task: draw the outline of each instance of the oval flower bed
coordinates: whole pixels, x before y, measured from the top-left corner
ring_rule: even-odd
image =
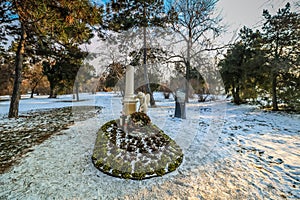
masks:
[[[113,120],[103,125],[99,130],[94,149],[92,160],[96,168],[105,173],[113,176],[128,179],[140,180],[157,176],[161,176],[167,173],[174,171],[181,163],[183,158],[183,154],[181,148],[168,136],[156,126],[152,124],[149,117],[143,113],[136,112],[131,115],[127,124],[126,131],[123,130],[119,124],[119,120]]]

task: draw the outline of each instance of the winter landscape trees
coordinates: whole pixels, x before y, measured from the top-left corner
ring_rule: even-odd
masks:
[[[286,106],[290,109],[295,110],[299,110],[299,90],[295,89],[299,86],[299,72],[300,28],[300,14],[291,11],[291,6],[288,2],[284,8],[278,10],[275,15],[271,15],[268,10],[263,10],[264,22],[261,30],[254,31],[248,28],[241,29],[240,37],[242,38],[231,47],[220,64],[224,82],[228,92],[233,96],[233,100],[237,105],[251,99],[261,103],[264,101],[271,101],[272,110],[279,110],[279,103]]]
[[[262,20],[254,27],[242,27],[235,41],[225,44],[219,41],[219,37],[226,33],[218,7],[219,0],[108,0],[102,1],[80,0],[0,0],[0,192],[0,199],[65,198],[91,198],[134,199],[147,198],[151,199],[186,198],[253,198],[262,199],[299,198],[298,194],[299,144],[299,119],[297,114],[300,110],[300,57],[300,15],[292,5],[299,9],[299,3],[282,5],[278,11],[262,10]],[[114,177],[137,180],[152,178],[171,172],[170,176],[160,179],[157,187],[157,179],[148,180],[141,184],[131,180],[114,180]],[[151,93],[151,106],[148,110],[149,95],[140,92]],[[265,109],[276,111],[282,110],[291,112],[265,112]],[[92,164],[105,174],[97,173]],[[12,166],[21,160],[20,165]],[[181,187],[187,184],[193,187]],[[43,144],[32,148],[46,140]]]
[[[44,87],[43,91],[54,97],[60,93],[71,93],[74,85],[77,73],[87,55],[85,51],[80,45],[85,44],[100,30],[103,35],[114,32],[118,35],[129,31],[136,33],[137,38],[141,38],[142,45],[133,47],[123,55],[125,59],[130,58],[131,62],[116,62],[112,60],[108,65],[107,76],[101,76],[102,82],[106,81],[104,77],[108,78],[106,86],[112,86],[116,81],[121,79],[122,73],[115,73],[114,67],[130,64],[143,67],[143,71],[147,92],[151,92],[149,80],[149,63],[156,62],[166,63],[161,68],[169,66],[176,70],[180,64],[186,68],[181,72],[186,79],[186,101],[188,101],[188,93],[191,84],[197,91],[208,92],[203,83],[203,77],[197,75],[197,67],[205,62],[196,61],[202,58],[214,57],[214,50],[225,48],[216,45],[216,36],[221,35],[223,28],[220,17],[216,11],[217,0],[167,1],[107,1],[104,6],[93,4],[89,1],[69,1],[59,0],[50,2],[44,1],[0,1],[2,9],[0,13],[1,33],[1,81],[1,95],[11,95],[10,117],[17,117],[20,92],[32,92],[32,97],[37,87]],[[226,54],[219,59],[219,67],[227,93],[231,95],[234,103],[239,104],[249,101],[271,105],[273,110],[278,110],[282,104],[293,110],[299,109],[299,52],[299,13],[292,11],[291,5],[288,4],[273,15],[267,10],[263,11],[264,23],[260,30],[252,30],[246,27],[241,30],[239,40],[230,46]],[[153,39],[149,37],[155,37],[158,45],[154,46],[150,45]],[[152,36],[155,30],[159,30],[159,34]],[[157,74],[156,79],[160,78],[162,74]],[[120,43],[117,48],[125,45]],[[75,91],[79,92],[78,84]],[[155,102],[151,97],[152,106]],[[28,86],[21,87],[22,83]],[[201,90],[198,84],[203,85]]]
[[[6,41],[8,37],[16,38],[15,63],[13,91],[11,98],[9,117],[17,117],[20,95],[20,87],[22,79],[22,73],[26,55],[28,60],[33,60],[39,56],[40,62],[44,57],[49,58],[56,51],[61,52],[68,48],[71,49],[78,48],[78,45],[88,41],[92,36],[92,31],[89,25],[99,24],[101,9],[91,4],[88,0],[82,1],[66,1],[62,0],[58,1],[37,1],[28,0],[24,1],[1,1],[0,3],[3,8],[0,14],[1,24],[4,28],[1,28],[1,35]],[[67,56],[72,56],[71,52],[66,52]],[[69,68],[63,67],[60,69],[67,69]]]
[[[107,10],[108,26],[110,30],[117,31],[129,31],[134,32],[138,29],[142,29],[143,39],[143,61],[144,77],[146,85],[146,92],[150,94],[151,99],[150,100],[151,105],[154,106],[155,102],[153,96],[150,86],[147,68],[147,36],[146,32],[148,27],[162,27],[166,25],[167,19],[166,14],[164,11],[164,2],[161,0],[154,0],[132,1],[124,1],[112,1],[107,4]]]
[[[174,53],[176,54],[172,56],[180,58],[178,61],[184,64],[185,68],[185,76],[186,80],[185,93],[185,101],[188,102],[189,92],[189,81],[191,77],[191,70],[197,68],[197,59],[202,56],[203,52],[213,49],[214,38],[222,32],[222,28],[220,23],[221,19],[216,12],[216,6],[217,0],[207,0],[199,1],[195,0],[185,1],[172,0],[168,1],[169,11],[168,16],[169,14],[171,24],[170,25],[171,29],[175,34],[175,41],[184,41],[184,48],[182,48],[180,52]]]

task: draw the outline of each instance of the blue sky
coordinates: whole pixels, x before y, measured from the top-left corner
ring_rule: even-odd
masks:
[[[224,34],[222,39],[225,43],[229,41],[236,32],[245,25],[250,28],[259,28],[259,25],[261,25],[263,17],[262,16],[263,9],[268,9],[273,15],[279,8],[283,8],[286,3],[290,2],[293,9],[294,5],[298,0],[219,0],[217,5],[217,9],[221,12],[223,18],[223,22],[228,25],[227,32]],[[92,2],[103,3],[110,0],[91,0]]]
[[[223,22],[228,25],[228,31],[224,35],[225,40],[227,41],[231,39],[232,35],[245,25],[246,26],[255,29],[261,25],[263,19],[262,15],[263,9],[268,9],[273,15],[279,8],[283,8],[286,3],[289,2],[293,5],[291,6],[294,7],[294,3],[298,0],[219,0],[217,5],[217,9],[221,12],[223,18]],[[97,2],[106,2],[110,0],[91,0]]]

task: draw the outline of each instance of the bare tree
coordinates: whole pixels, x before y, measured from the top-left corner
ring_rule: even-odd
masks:
[[[214,47],[214,41],[215,37],[219,35],[223,28],[220,23],[221,17],[215,13],[216,4],[219,0],[169,0],[167,4],[168,8],[169,15],[172,19],[168,20],[171,21],[170,28],[175,34],[175,38],[176,39],[172,38],[173,43],[181,43],[181,48],[176,48],[174,54],[171,58],[177,58],[177,60],[183,63],[185,67],[185,78],[187,79],[185,89],[185,101],[188,102],[189,90],[189,86],[190,71],[193,63],[202,52],[216,50],[224,47]],[[178,49],[180,49],[179,53]]]

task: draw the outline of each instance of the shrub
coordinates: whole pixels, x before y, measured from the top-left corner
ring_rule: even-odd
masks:
[[[146,114],[137,112],[132,114],[130,121],[131,121],[131,126],[139,126],[137,132],[146,134],[142,135],[136,135],[124,134],[123,138],[115,137],[117,136],[116,132],[121,130],[116,125],[117,121],[111,121],[103,125],[98,132],[98,136],[96,140],[95,147],[92,157],[92,160],[96,168],[105,173],[112,176],[127,179],[140,180],[157,176],[162,176],[167,173],[174,171],[182,163],[183,155],[181,148],[168,136],[156,126],[150,123],[150,119]],[[139,156],[139,153],[135,153],[136,149],[141,153],[146,153],[150,150],[150,154]],[[117,140],[125,145],[115,145],[116,140]],[[130,152],[124,150],[121,146],[130,148]],[[134,165],[130,162],[136,159]],[[159,153],[153,153],[154,150]]]
[[[127,179],[131,178],[131,174],[127,172],[123,173],[121,175],[122,178]]]
[[[159,176],[162,176],[166,173],[164,168],[159,168],[161,169],[156,170],[156,174]]]
[[[146,126],[150,124],[151,122],[151,121],[148,115],[144,113],[140,112],[135,112],[131,114],[130,117],[130,123],[131,121],[132,125],[141,126]]]

